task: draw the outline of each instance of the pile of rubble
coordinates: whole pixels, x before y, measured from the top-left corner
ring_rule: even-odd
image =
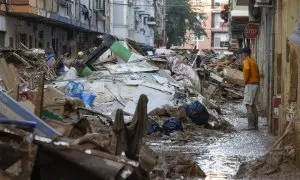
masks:
[[[104,42],[101,46],[90,49],[83,57],[72,59],[64,57],[60,58],[54,58],[45,52],[24,47],[20,50],[2,50],[3,57],[0,61],[0,76],[4,86],[0,92],[0,119],[1,125],[0,132],[3,136],[0,141],[4,161],[1,168],[0,177],[28,179],[34,177],[38,179],[81,179],[85,178],[92,179],[147,179],[157,173],[160,165],[158,156],[145,145],[143,137],[147,134],[159,133],[169,135],[173,132],[183,130],[182,124],[188,121],[206,128],[225,131],[232,131],[232,126],[220,116],[220,109],[213,99],[225,98],[230,99],[240,98],[242,82],[237,72],[239,67],[238,63],[232,58],[216,58],[213,52],[181,53],[163,53],[146,57],[133,41],[119,41],[115,38],[110,36],[104,36]],[[176,173],[168,177],[187,176],[204,176],[203,172],[191,159],[179,161],[176,166],[167,168],[162,178],[171,173]]]
[[[241,164],[235,178],[238,179],[298,179],[300,175],[299,167],[297,169],[296,160],[295,149],[293,145],[288,145],[281,149],[276,149],[271,151],[265,155],[255,160]]]
[[[202,52],[198,52],[198,57],[195,61],[195,67],[198,71],[203,80],[204,93],[208,99],[212,98],[220,102],[225,102],[229,100],[241,99],[243,97],[243,93],[244,83],[242,71],[242,62],[233,55],[216,54],[212,51]]]

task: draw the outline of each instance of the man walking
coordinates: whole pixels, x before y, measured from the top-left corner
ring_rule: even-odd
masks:
[[[245,106],[246,104],[248,123],[248,130],[258,130],[258,113],[256,105],[257,104],[259,91],[260,79],[258,66],[254,59],[250,57],[251,55],[251,50],[247,47],[242,50],[243,68],[243,72],[245,84],[244,101]]]

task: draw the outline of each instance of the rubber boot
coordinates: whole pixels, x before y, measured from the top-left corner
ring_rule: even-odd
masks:
[[[253,130],[257,129],[255,127],[255,118],[256,120],[255,113],[253,108],[254,107],[250,105],[246,105],[247,112],[248,124],[248,130]]]

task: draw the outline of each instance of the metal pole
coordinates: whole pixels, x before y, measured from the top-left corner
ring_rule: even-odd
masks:
[[[166,48],[166,42],[167,44],[166,40],[167,42],[166,31],[166,16],[167,4],[167,0],[165,0],[164,7],[164,13],[163,20],[164,26],[163,30],[164,28],[163,33],[164,33],[163,37],[164,35],[163,40],[163,44]]]

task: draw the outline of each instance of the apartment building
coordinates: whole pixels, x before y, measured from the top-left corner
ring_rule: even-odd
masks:
[[[246,41],[244,41],[244,31],[245,27],[249,21],[249,14],[248,5],[249,1],[245,0],[240,1],[236,0],[230,0],[230,5],[229,24],[229,28],[230,42],[229,44],[230,48],[228,48],[232,51],[237,51],[243,47],[248,45]]]
[[[120,38],[128,38],[137,42],[152,46],[154,46],[154,29],[156,25],[155,13],[155,9],[153,5],[153,0],[111,0],[111,6],[110,4],[111,12],[110,20],[111,22],[111,29],[110,33]]]
[[[57,54],[61,54],[66,51],[70,51],[74,55],[77,51],[91,47],[99,34],[105,33],[109,32],[109,8],[109,0],[7,0],[1,4],[0,27],[0,46],[3,46],[13,48],[18,48],[20,43],[21,42],[29,48],[41,48],[46,49],[52,47]]]
[[[190,4],[192,9],[199,14],[198,18],[200,21],[202,26],[205,30],[207,36],[198,37],[191,31],[187,32],[187,42],[180,48],[189,49],[211,49],[217,52],[227,51],[228,47],[228,42],[229,38],[228,33],[228,23],[224,22],[221,18],[221,12],[224,8],[224,6],[228,4],[228,0],[190,0]],[[200,18],[200,15],[205,18],[203,19]]]

